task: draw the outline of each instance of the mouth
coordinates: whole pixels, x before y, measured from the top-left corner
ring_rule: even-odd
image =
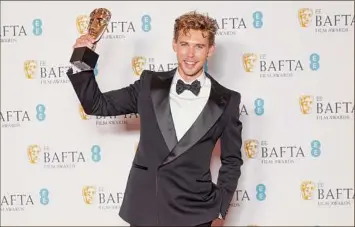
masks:
[[[188,61],[184,60],[184,63],[185,67],[189,68],[190,69],[194,68],[197,63],[198,62],[192,61]]]

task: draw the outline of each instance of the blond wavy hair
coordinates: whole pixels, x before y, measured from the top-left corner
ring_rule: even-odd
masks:
[[[201,30],[204,36],[207,33],[209,41],[209,45],[214,45],[215,43],[215,36],[218,29],[218,26],[216,20],[212,18],[207,15],[204,15],[195,11],[192,11],[182,15],[176,19],[175,18],[174,31],[174,38],[175,42],[177,41],[179,34],[180,30],[181,31],[186,35],[191,29],[194,30]]]

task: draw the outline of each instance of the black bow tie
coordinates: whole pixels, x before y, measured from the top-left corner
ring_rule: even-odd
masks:
[[[185,84],[180,78],[177,82],[176,89],[177,94],[181,94],[184,90],[189,90],[194,94],[197,96],[199,94],[201,86],[200,83],[200,81],[196,80],[190,85],[191,84]]]

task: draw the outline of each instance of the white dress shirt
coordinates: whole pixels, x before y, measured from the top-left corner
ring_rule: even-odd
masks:
[[[199,93],[197,96],[188,90],[183,91],[181,94],[177,94],[176,89],[177,80],[181,79],[185,84],[190,84],[194,81],[188,82],[184,81],[177,70],[172,82],[169,96],[170,100],[170,106],[173,120],[178,141],[182,138],[195,121],[203,109],[206,104],[210,94],[211,82],[209,78],[205,76],[204,71],[197,79],[201,84],[201,88]]]

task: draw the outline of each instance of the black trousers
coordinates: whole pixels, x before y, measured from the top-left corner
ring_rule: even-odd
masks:
[[[197,227],[210,227],[212,223],[212,221],[204,223],[197,225],[195,226]],[[137,226],[129,225],[132,227],[139,227]]]
[[[210,227],[212,223],[212,221],[204,223],[196,226],[200,227]]]

